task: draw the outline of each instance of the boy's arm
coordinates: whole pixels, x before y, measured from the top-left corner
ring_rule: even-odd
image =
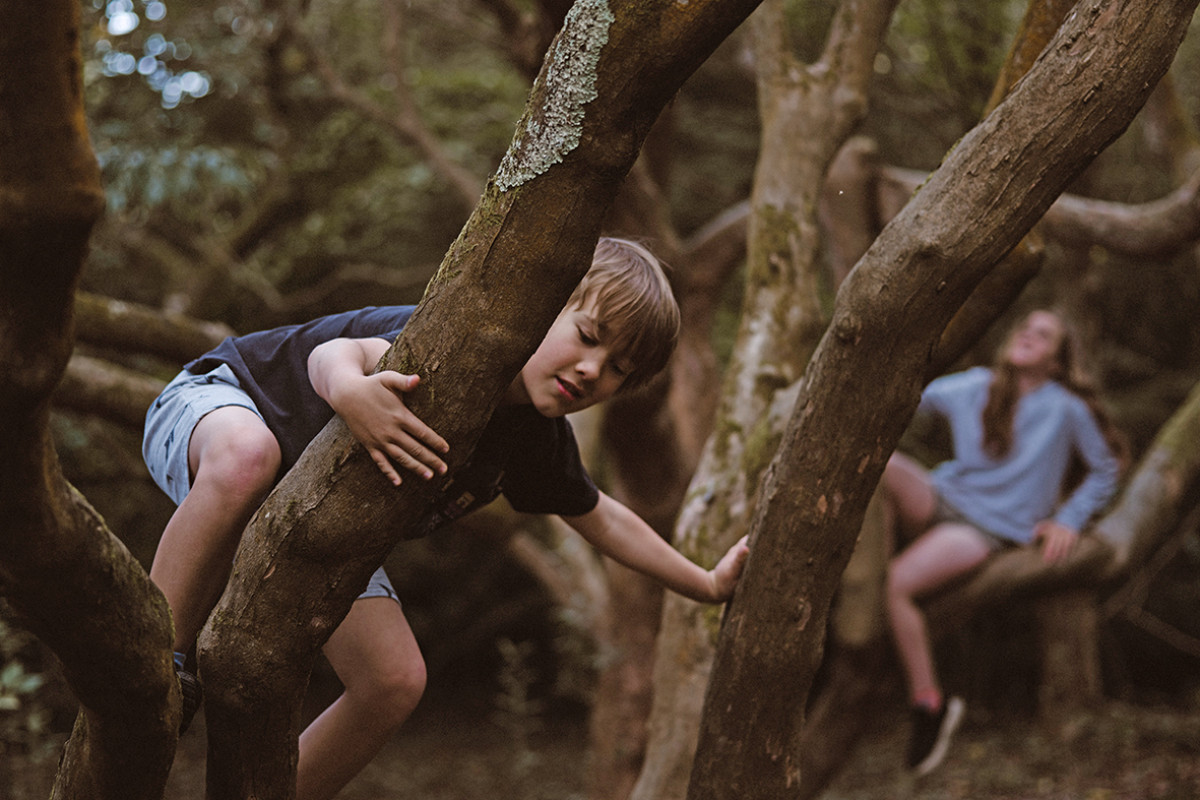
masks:
[[[686,597],[703,602],[723,602],[731,598],[749,551],[744,537],[729,550],[713,570],[707,571],[689,560],[658,535],[652,528],[632,511],[602,492],[596,508],[583,515],[562,517],[566,522],[601,552],[628,567],[656,579],[668,588]]]
[[[314,349],[308,360],[309,379],[314,389],[346,423],[352,434],[366,449],[373,460],[394,485],[402,483],[396,464],[427,479],[446,471],[446,465],[438,455],[448,452],[448,444],[408,409],[403,402],[403,393],[417,386],[420,377],[387,370],[371,373],[389,346],[388,341],[377,338],[351,339],[343,338],[325,342]]]

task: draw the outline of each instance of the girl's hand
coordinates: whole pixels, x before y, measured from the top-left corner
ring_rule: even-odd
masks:
[[[1053,520],[1044,520],[1035,526],[1033,541],[1042,543],[1044,562],[1048,564],[1057,562],[1066,557],[1070,552],[1079,535],[1076,531]]]
[[[743,571],[746,560],[749,554],[748,537],[744,536],[732,546],[713,569],[708,572],[712,593],[711,602],[720,603],[729,600]]]

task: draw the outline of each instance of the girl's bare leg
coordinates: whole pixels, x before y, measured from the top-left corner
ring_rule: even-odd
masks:
[[[933,661],[931,644],[924,616],[917,604],[918,599],[974,569],[991,554],[991,548],[980,532],[968,524],[946,523],[934,527],[915,541],[892,560],[889,569],[886,598],[889,623],[908,682],[910,697],[915,704],[927,697],[941,698],[941,688]]]

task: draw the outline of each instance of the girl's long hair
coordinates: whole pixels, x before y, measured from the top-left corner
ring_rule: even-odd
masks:
[[[1080,398],[1086,403],[1111,450],[1125,469],[1129,457],[1128,440],[1115,424],[1100,399],[1095,380],[1083,363],[1077,332],[1064,315],[1056,310],[1046,310],[1059,320],[1063,332],[1056,357],[1060,369],[1053,379]],[[983,446],[986,453],[994,458],[1003,458],[1012,448],[1014,414],[1019,397],[1016,371],[1005,357],[1008,349],[1007,343],[997,354],[987,402],[983,411]]]

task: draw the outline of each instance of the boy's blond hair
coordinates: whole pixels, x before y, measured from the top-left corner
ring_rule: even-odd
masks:
[[[630,240],[603,236],[596,246],[591,267],[568,301],[568,307],[580,307],[594,300],[602,335],[610,338],[610,350],[633,363],[633,370],[621,387],[627,389],[644,385],[666,365],[676,345],[680,323],[680,312],[662,264],[645,246]]]

